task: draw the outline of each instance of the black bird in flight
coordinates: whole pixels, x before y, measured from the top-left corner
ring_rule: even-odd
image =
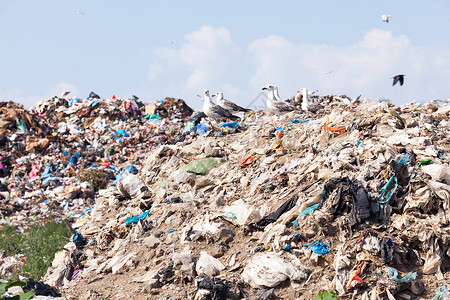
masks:
[[[402,86],[404,81],[404,76],[406,75],[397,75],[393,77],[394,81],[393,79],[393,86],[395,86],[398,81],[401,87]]]

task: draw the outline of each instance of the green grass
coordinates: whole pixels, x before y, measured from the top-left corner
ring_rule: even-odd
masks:
[[[10,226],[6,225],[1,228],[0,229],[0,252],[1,252],[3,256],[12,256],[16,254],[19,254],[21,241],[23,238],[23,236],[17,234],[15,228],[14,228]]]
[[[0,251],[4,251],[4,255],[11,256],[18,254],[22,254],[27,258],[18,275],[22,275],[35,280],[40,280],[50,266],[56,252],[64,245],[68,242],[72,234],[66,223],[57,223],[52,220],[44,223],[39,223],[33,224],[26,230],[24,234],[18,234],[12,226],[4,226],[0,231]]]
[[[83,182],[89,182],[94,188],[97,192],[100,189],[104,189],[107,185],[108,178],[107,174],[103,170],[98,168],[93,168],[95,169],[89,169],[82,172],[78,177],[79,180]]]

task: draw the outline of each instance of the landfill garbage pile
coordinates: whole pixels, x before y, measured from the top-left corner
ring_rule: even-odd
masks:
[[[390,102],[364,100],[357,106],[332,101],[316,114],[295,112],[279,116],[258,112],[250,113],[244,121],[216,125],[203,122],[201,114],[196,113],[183,124],[184,139],[174,144],[159,145],[128,161],[142,166],[135,172],[124,171],[115,185],[99,190],[91,209],[73,223],[75,232],[70,242],[57,254],[44,279],[45,284],[57,287],[67,299],[129,298],[134,299],[273,299],[311,299],[335,294],[341,299],[445,299],[449,296],[450,264],[449,230],[450,208],[450,105],[434,106],[411,104],[395,108]],[[117,124],[112,130],[132,130]],[[141,153],[141,145],[137,143],[135,153]]]
[[[167,98],[157,103],[145,104],[136,99],[122,99],[114,96],[110,99],[92,98],[83,99],[77,98],[68,99],[56,97],[42,101],[29,110],[25,110],[22,105],[11,102],[0,102],[0,222],[17,226],[20,231],[26,229],[30,220],[44,220],[50,217],[71,223],[92,207],[98,189],[116,185],[116,177],[126,170],[136,170],[142,166],[141,161],[149,150],[158,145],[186,139],[184,127],[192,113],[192,109],[181,99]],[[149,107],[155,111],[145,114]],[[156,112],[164,112],[163,118]]]

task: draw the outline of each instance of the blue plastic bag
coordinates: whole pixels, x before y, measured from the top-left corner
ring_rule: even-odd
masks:
[[[144,220],[149,213],[150,211],[150,209],[146,211],[145,212],[138,216],[127,217],[125,221],[126,226],[127,225],[132,223],[135,224],[139,222],[139,220]]]
[[[316,243],[308,244],[303,244],[304,247],[308,247],[314,252],[318,254],[319,254],[323,255],[329,252],[330,250],[327,244],[326,244],[319,242],[314,242]]]
[[[202,123],[198,125],[193,128],[193,129],[197,134],[201,136],[207,133],[208,132],[207,128],[205,124]]]

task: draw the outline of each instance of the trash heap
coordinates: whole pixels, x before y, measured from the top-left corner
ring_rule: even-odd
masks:
[[[395,108],[389,101],[365,101],[358,106],[349,106],[335,100],[316,114],[296,112],[280,116],[255,111],[238,123],[211,124],[201,121],[201,114],[195,113],[177,128],[185,137],[174,144],[162,144],[154,148],[137,142],[132,151],[134,158],[122,151],[120,157],[129,159],[120,166],[132,163],[140,166],[135,170],[123,170],[115,185],[99,190],[91,209],[75,220],[72,227],[76,230],[71,241],[57,254],[43,281],[60,289],[67,299],[129,298],[192,299],[310,299],[325,291],[333,291],[342,299],[442,299],[449,296],[450,240],[449,224],[450,214],[450,105],[434,106],[411,104]],[[109,131],[128,130],[132,137],[141,130],[115,122]],[[92,135],[100,137],[105,127],[90,128]],[[67,125],[68,130],[80,130]],[[149,127],[135,121],[137,126]]]
[[[26,229],[30,221],[54,218],[71,223],[85,214],[93,205],[98,189],[116,185],[116,177],[126,170],[136,170],[141,167],[143,159],[151,149],[162,143],[173,143],[187,138],[184,128],[193,110],[181,99],[167,98],[155,103],[145,104],[136,99],[122,99],[114,96],[110,99],[90,98],[84,99],[76,98],[68,99],[56,97],[42,101],[29,110],[12,101],[0,103],[0,222],[16,226],[20,232]],[[156,111],[164,111],[164,117],[160,116]],[[152,108],[151,113],[145,113]]]

